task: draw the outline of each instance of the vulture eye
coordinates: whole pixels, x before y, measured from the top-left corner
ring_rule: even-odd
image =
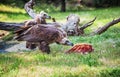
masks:
[[[74,24],[76,24],[75,22]]]
[[[46,16],[46,14],[43,15]]]

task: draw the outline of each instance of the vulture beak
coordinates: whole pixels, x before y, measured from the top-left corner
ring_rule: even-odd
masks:
[[[46,16],[46,19],[51,19],[51,16]]]
[[[71,46],[75,45],[74,44],[68,41],[67,42],[66,40],[65,45]]]

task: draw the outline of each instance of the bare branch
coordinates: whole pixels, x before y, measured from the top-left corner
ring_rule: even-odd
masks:
[[[114,20],[110,22],[109,22],[102,27],[97,29],[94,33],[93,31],[93,35],[98,34],[100,35],[101,34],[106,31],[107,31],[108,28],[120,22],[120,18],[119,18],[115,20]]]
[[[88,27],[92,25],[96,19],[96,16],[94,19],[83,25],[78,29],[83,30]]]
[[[35,0],[31,0],[25,4],[24,8],[27,13],[34,19],[35,18],[37,14],[34,12],[33,7],[35,3]]]

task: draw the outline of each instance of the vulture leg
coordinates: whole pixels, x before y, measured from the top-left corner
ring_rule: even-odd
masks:
[[[40,42],[38,46],[39,50],[41,50],[41,51],[46,53],[49,54],[50,53],[50,49],[49,44],[44,41]]]
[[[26,41],[26,48],[33,49],[35,49],[37,46],[37,44],[30,42]]]

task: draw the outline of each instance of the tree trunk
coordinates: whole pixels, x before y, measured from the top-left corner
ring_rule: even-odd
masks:
[[[65,0],[61,0],[61,12],[65,12],[66,10],[66,1]]]
[[[4,22],[0,22],[0,30],[8,30],[6,31],[16,30],[20,28],[20,27],[24,25],[23,23],[12,23]]]

